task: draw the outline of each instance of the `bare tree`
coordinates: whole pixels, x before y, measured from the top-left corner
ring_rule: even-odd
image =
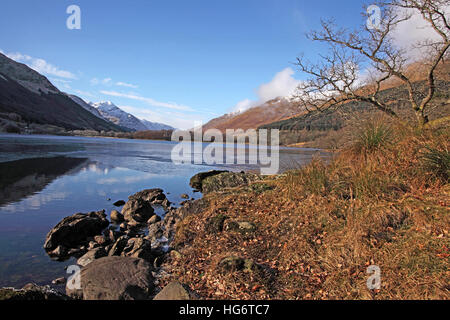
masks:
[[[435,93],[436,86],[435,73],[437,66],[449,54],[450,38],[450,28],[445,9],[449,4],[449,0],[392,0],[394,1],[376,3],[380,11],[380,24],[374,28],[366,24],[358,30],[352,31],[337,27],[332,20],[322,21],[322,30],[309,33],[308,38],[328,45],[329,51],[326,55],[321,55],[321,62],[315,64],[307,61],[303,56],[298,57],[296,63],[301,71],[310,77],[299,86],[297,97],[301,106],[307,110],[323,110],[329,108],[338,108],[346,102],[357,101],[369,103],[378,109],[392,116],[397,117],[396,113],[392,107],[390,101],[381,97],[380,93],[384,83],[394,78],[398,79],[406,86],[408,94],[407,102],[411,107],[416,115],[418,126],[422,127],[429,122],[426,112]],[[415,14],[419,14],[428,25],[436,32],[438,40],[428,40],[414,45],[426,53],[425,61],[426,75],[425,93],[415,85],[406,71],[409,62],[407,50],[398,46],[395,42],[393,35],[396,27],[401,23],[410,19]],[[370,14],[366,10],[362,15],[367,19],[371,19]]]

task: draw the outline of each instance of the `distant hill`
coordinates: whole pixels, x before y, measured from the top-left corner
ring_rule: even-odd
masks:
[[[139,119],[133,115],[124,111],[110,101],[103,101],[105,102],[92,103],[88,104],[85,108],[94,114],[99,116],[119,126],[126,128],[130,130],[139,132],[151,130],[152,131],[167,130],[171,130],[175,129],[170,126],[160,123],[152,122],[145,120]]]
[[[168,130],[175,130],[175,128],[171,126],[160,123],[155,122],[151,122],[147,120],[143,119],[141,119],[141,122],[146,126],[147,130],[153,131]]]
[[[24,64],[18,63],[2,54],[0,54],[0,113],[13,113],[19,115],[23,121],[30,123],[45,124],[57,126],[69,130],[121,131],[122,129],[114,124],[98,117],[86,110],[68,96],[60,91],[45,77],[41,75]]]
[[[227,114],[212,120],[203,126],[204,130],[213,129],[218,129],[224,132],[227,129],[241,129],[246,130],[251,129],[255,129],[263,125],[291,117],[300,113],[300,111],[294,101],[283,97],[281,97],[267,102],[259,106],[247,110],[241,113],[237,113]]]
[[[115,124],[123,127],[128,128],[134,131],[144,131],[148,128],[137,118],[131,114],[124,111],[118,107],[110,101],[104,101],[102,102],[94,103],[90,103],[91,106],[100,113],[102,117]]]
[[[279,121],[275,121],[271,123],[260,126],[259,129],[277,129],[286,131],[311,130],[336,130],[340,129],[346,125],[348,120],[356,118],[362,113],[372,113],[378,110],[370,104],[362,102],[349,102],[339,107],[339,110],[331,109],[320,111],[305,112],[300,115]],[[413,120],[414,114],[409,106],[405,102],[409,96],[405,86],[398,87],[394,87],[381,91],[379,95],[381,99],[392,100],[392,108],[404,118]],[[437,81],[436,88],[436,92],[434,100],[437,102],[446,102],[450,96],[450,81]],[[431,120],[445,116],[446,108],[431,110],[428,115]],[[424,82],[416,82],[414,86],[422,86]]]
[[[300,115],[260,126],[258,129],[276,129],[280,130],[280,143],[283,145],[295,145],[299,143],[307,143],[302,145],[306,147],[331,148],[338,148],[347,142],[349,135],[353,134],[357,125],[365,120],[373,120],[386,115],[374,107],[370,104],[362,102],[350,102],[340,106],[339,109],[331,109],[320,111],[305,112]],[[405,102],[409,96],[405,86],[387,88],[380,92],[380,97],[384,98],[390,101],[393,109],[399,115],[403,121],[415,122],[415,116],[409,104]],[[450,116],[450,81],[442,81],[437,81],[436,88],[436,93],[432,103],[436,107],[430,108],[427,114],[430,121]],[[419,81],[414,84],[416,86],[423,86],[424,82]]]

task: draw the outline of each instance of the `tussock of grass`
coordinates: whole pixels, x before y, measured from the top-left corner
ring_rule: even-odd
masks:
[[[426,151],[423,152],[422,156],[423,162],[423,166],[425,170],[437,178],[441,179],[445,182],[448,182],[450,177],[450,153],[448,149],[444,145],[442,151],[429,146],[426,146]]]
[[[188,284],[204,298],[213,299],[449,299],[450,259],[449,216],[450,188],[443,172],[448,172],[449,131],[417,134],[404,128],[392,128],[389,134],[396,137],[395,143],[377,131],[363,147],[344,150],[328,165],[316,160],[304,168],[289,172],[284,176],[264,181],[264,189],[241,188],[232,193],[222,195],[210,194],[204,199],[210,203],[206,210],[190,216],[180,224],[176,238],[183,258],[166,263],[173,277]],[[226,216],[225,224],[234,221],[246,221],[257,226],[254,231],[245,233],[219,228],[214,233],[206,226],[217,216]],[[221,261],[228,257],[238,257],[255,263],[260,271],[238,270],[224,272],[220,270]],[[365,284],[369,276],[366,272],[368,265],[378,265],[381,269],[381,290],[369,290]]]
[[[380,121],[367,121],[362,127],[358,129],[354,138],[354,143],[353,148],[355,152],[360,153],[370,153],[381,150],[386,148],[392,144],[394,140],[393,132],[390,126]]]

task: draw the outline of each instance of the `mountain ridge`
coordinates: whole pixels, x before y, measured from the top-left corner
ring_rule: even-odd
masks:
[[[97,117],[83,108],[64,93],[60,91],[44,76],[25,65],[17,62],[0,53],[0,113],[10,114],[13,113],[19,115],[24,122],[55,126],[70,130],[122,131],[122,129],[115,125],[103,119]]]

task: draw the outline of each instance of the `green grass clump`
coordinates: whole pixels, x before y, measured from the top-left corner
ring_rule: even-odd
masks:
[[[424,148],[427,150],[422,153],[422,165],[425,171],[429,173],[435,177],[441,179],[445,182],[449,182],[450,172],[450,153],[447,148],[440,150],[428,146]]]
[[[354,146],[354,150],[358,153],[372,153],[379,150],[383,149],[389,146],[393,143],[394,138],[393,131],[390,126],[382,123],[374,122],[368,122],[367,124],[357,131],[355,138]]]

